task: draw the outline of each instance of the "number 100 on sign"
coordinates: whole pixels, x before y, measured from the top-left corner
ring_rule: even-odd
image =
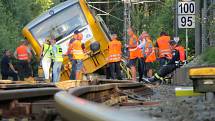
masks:
[[[178,14],[186,14],[190,15],[191,14],[195,14],[195,2],[191,1],[187,1],[189,2],[178,2]]]
[[[178,18],[178,27],[181,28],[195,28],[195,15],[179,15]]]

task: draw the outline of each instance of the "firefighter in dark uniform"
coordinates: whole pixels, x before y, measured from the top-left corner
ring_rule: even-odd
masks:
[[[11,61],[11,54],[10,50],[5,50],[4,52],[4,56],[2,57],[1,64],[1,68],[2,80],[7,80],[9,76],[13,78],[13,81],[17,81],[18,79],[18,71],[16,71]]]
[[[165,78],[168,74],[172,73],[175,69],[179,68],[180,66],[184,64],[185,60],[185,52],[183,47],[177,44],[177,42],[173,40],[171,40],[170,43],[172,50],[172,56],[173,56],[171,60],[165,65],[156,73],[155,72],[154,76],[151,78],[145,80],[151,83],[158,81],[163,82],[167,81],[165,79]]]

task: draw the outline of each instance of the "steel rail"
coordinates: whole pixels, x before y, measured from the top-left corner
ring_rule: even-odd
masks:
[[[107,107],[98,103],[97,103],[81,98],[80,97],[85,94],[88,93],[96,92],[114,89],[117,88],[122,89],[137,88],[143,86],[145,86],[139,83],[124,83],[120,84],[119,83],[115,84],[111,84],[97,85],[81,87],[71,89],[68,91],[62,91],[55,94],[56,109],[57,109],[61,116],[65,121],[144,121],[155,121],[155,119],[152,119],[146,116],[140,116],[134,113],[127,113],[123,112],[123,113],[116,109]]]
[[[97,79],[98,81],[96,82],[101,83],[136,83],[131,81],[133,80],[119,80],[105,79]]]
[[[103,91],[112,89],[117,88],[132,88],[144,86],[143,84],[137,83],[119,83],[113,84],[113,83],[111,84],[106,84],[98,85],[86,86],[74,88],[72,88],[67,92],[70,93],[72,95],[79,97],[84,94],[89,93]]]
[[[44,88],[34,88],[22,89],[6,90],[0,90],[0,101],[11,100],[16,99],[20,99],[29,98],[36,97],[51,96],[58,92],[59,90],[60,92],[60,89],[52,87],[46,87]]]

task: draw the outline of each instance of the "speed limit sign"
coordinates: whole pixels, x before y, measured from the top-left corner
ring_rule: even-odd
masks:
[[[178,27],[181,28],[195,28],[195,15],[178,15]]]
[[[178,2],[178,27],[181,28],[195,28],[195,2],[191,1],[186,1],[188,2]]]
[[[178,14],[195,14],[195,2],[191,1],[186,1],[188,2],[178,2]]]
[[[188,31],[189,28],[195,28],[195,2],[194,2],[190,0],[184,0],[184,2],[178,2],[178,27],[181,28],[185,28],[186,30],[186,57],[188,57]]]

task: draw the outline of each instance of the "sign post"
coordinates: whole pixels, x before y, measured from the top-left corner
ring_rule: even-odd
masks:
[[[178,27],[181,28],[185,28],[186,30],[186,57],[188,57],[188,46],[189,42],[188,37],[188,29],[195,28],[195,2],[190,0],[185,0],[182,2],[178,2]]]
[[[189,45],[188,36],[188,29],[186,27],[186,57],[188,57],[188,43]]]

